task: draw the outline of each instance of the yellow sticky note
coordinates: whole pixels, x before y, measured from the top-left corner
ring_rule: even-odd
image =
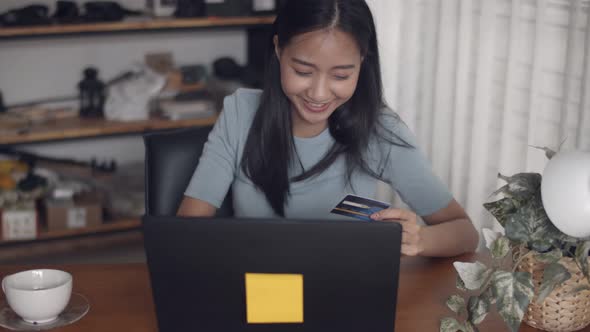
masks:
[[[279,274],[245,273],[246,305],[247,322],[251,324],[276,323],[303,323],[303,274]]]

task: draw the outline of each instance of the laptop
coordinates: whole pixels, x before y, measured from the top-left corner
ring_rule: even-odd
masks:
[[[394,332],[401,245],[401,227],[398,223],[347,221],[324,221],[316,220],[194,218],[155,216],[144,216],[143,221],[144,241],[159,329],[161,332],[186,331],[221,332],[294,331],[317,332],[337,331]]]

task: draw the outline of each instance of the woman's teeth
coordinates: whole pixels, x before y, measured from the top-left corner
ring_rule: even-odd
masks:
[[[326,103],[315,103],[309,102],[309,103],[312,107],[319,108],[320,108],[326,105]]]

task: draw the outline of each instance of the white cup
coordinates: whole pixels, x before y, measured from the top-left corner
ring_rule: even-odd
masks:
[[[64,310],[68,303],[71,295],[72,285],[72,277],[70,273],[64,271],[48,269],[26,270],[25,271],[6,276],[2,281],[2,289],[5,293],[8,304],[16,314],[20,316],[24,321],[35,324],[40,324],[49,322],[55,320],[60,313]]]

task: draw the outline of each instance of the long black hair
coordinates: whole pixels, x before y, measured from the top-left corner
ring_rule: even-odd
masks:
[[[382,86],[377,38],[373,19],[370,9],[364,0],[287,0],[281,8],[273,25],[273,35],[278,37],[278,46],[281,50],[296,36],[303,33],[329,28],[335,28],[349,34],[355,39],[363,57],[356,90],[351,98],[332,113],[328,121],[329,131],[336,142],[317,164],[293,178],[289,178],[289,167],[297,158],[292,131],[292,124],[289,100],[282,90],[279,61],[276,55],[273,40],[269,40],[263,94],[246,141],[241,164],[242,170],[258,188],[264,192],[267,200],[277,215],[284,216],[284,208],[289,196],[290,182],[301,181],[319,174],[325,170],[341,155],[345,155],[349,183],[353,171],[358,168],[379,179],[379,174],[369,168],[364,158],[370,139],[375,135],[384,137],[386,132],[397,138],[398,143],[386,139],[393,144],[408,145],[405,141],[381,125],[380,116],[385,105],[382,94]],[[384,130],[377,130],[381,126]]]

